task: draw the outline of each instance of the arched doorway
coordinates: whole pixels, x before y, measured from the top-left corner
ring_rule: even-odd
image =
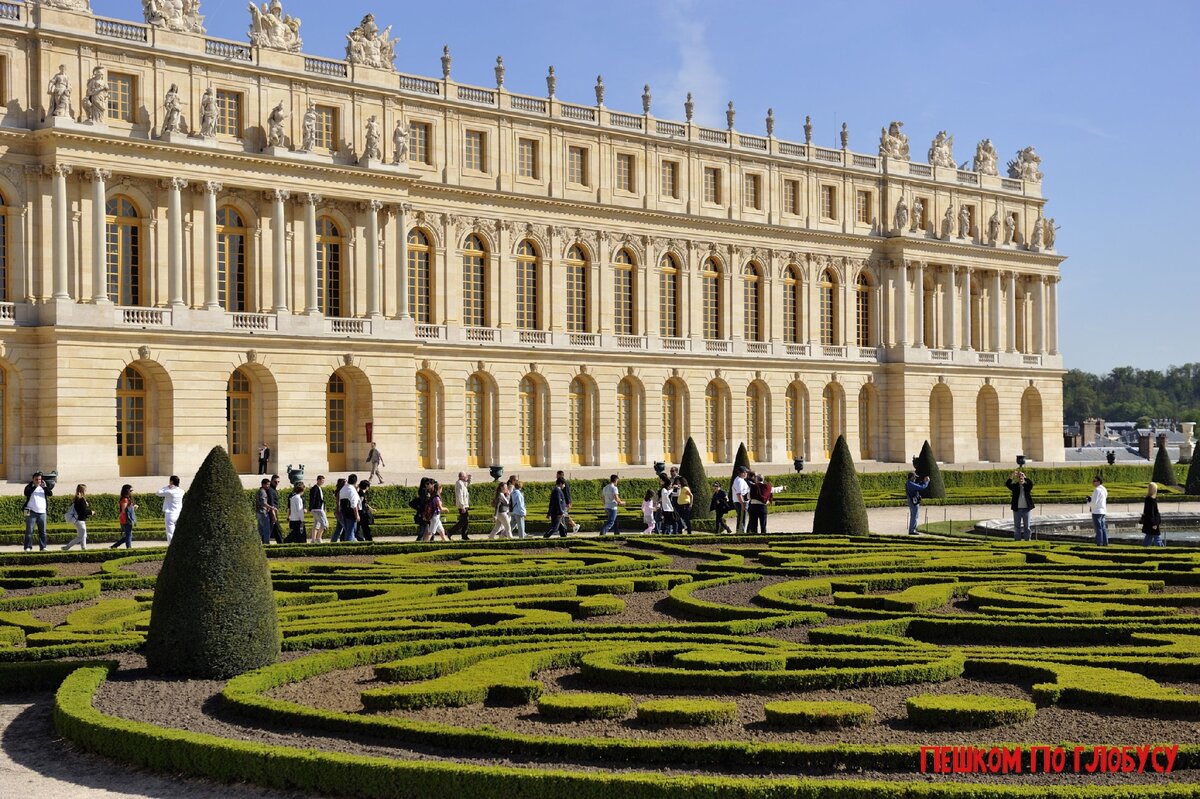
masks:
[[[546,417],[547,397],[545,386],[537,376],[530,374],[521,379],[518,389],[519,409],[520,451],[522,465],[543,466],[548,464],[548,445],[546,433],[548,426]]]
[[[760,380],[749,383],[746,393],[746,442],[751,462],[770,461],[770,455],[768,442],[769,418],[769,390]]]
[[[953,398],[949,388],[945,384],[937,383],[930,394],[929,407],[929,439],[936,461],[951,463],[955,461],[954,440],[954,419]]]
[[[679,379],[671,379],[664,384],[662,398],[662,445],[663,457],[666,462],[677,463],[681,460],[686,433],[686,388]]]
[[[730,432],[731,400],[729,388],[723,381],[713,380],[706,386],[705,399],[705,425],[707,457],[711,463],[731,462]]]
[[[799,381],[795,381],[787,388],[785,423],[788,449],[787,456],[792,459],[801,458],[810,458],[808,443],[809,405],[809,398],[806,386]]]
[[[873,384],[867,383],[861,387],[858,399],[860,454],[861,460],[879,460],[881,452],[879,444],[879,423],[878,394]]]
[[[147,424],[148,392],[145,376],[133,365],[126,367],[119,376],[116,387],[116,433],[118,470],[120,476],[135,476],[147,474]]]
[[[251,380],[243,370],[236,368],[227,382],[226,403],[227,431],[227,450],[236,471],[240,474],[253,474],[253,454],[256,450],[253,417],[254,399]]]
[[[349,400],[346,382],[336,371],[327,381],[326,396],[327,455],[330,471],[335,472],[345,471],[347,467],[348,416]]]
[[[980,461],[1000,462],[999,400],[997,392],[991,385],[984,385],[977,396],[977,434],[978,456]]]
[[[1023,454],[1028,458],[1035,461],[1040,461],[1044,459],[1043,439],[1043,414],[1041,397],[1036,388],[1029,386],[1022,396],[1021,405],[1021,426]]]
[[[845,434],[845,392],[839,383],[828,383],[825,388],[822,397],[822,440],[823,452],[826,459],[830,458],[837,437]]]
[[[494,461],[493,443],[495,431],[495,391],[489,378],[484,373],[478,372],[467,378],[464,394],[464,428],[467,464],[475,467],[492,465]]]
[[[597,462],[595,434],[595,411],[596,393],[594,385],[587,379],[578,376],[569,384],[569,395],[570,458],[573,464],[584,465],[593,465]]]
[[[416,432],[418,465],[422,468],[440,468],[442,464],[442,441],[441,410],[442,402],[440,381],[430,373],[418,372],[415,380],[416,400]]]

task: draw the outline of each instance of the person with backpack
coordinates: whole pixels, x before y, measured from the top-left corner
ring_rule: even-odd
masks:
[[[914,471],[909,473],[906,485],[906,496],[909,512],[908,534],[917,535],[917,526],[922,496],[922,491],[928,488],[930,481],[929,476],[919,477]]]
[[[772,501],[773,494],[775,489],[763,474],[752,475],[749,485],[748,524],[748,533],[767,535],[767,517],[768,506]]]
[[[719,532],[729,533],[733,532],[725,522],[724,517],[731,509],[732,506],[726,493],[722,486],[718,483],[712,483],[713,493],[710,502],[709,511],[715,514],[716,527]]]
[[[72,546],[78,544],[82,550],[87,550],[87,530],[86,523],[93,513],[86,497],[86,485],[80,483],[77,487],[74,499],[66,514],[66,521],[73,523],[77,532],[76,537],[61,548],[65,551],[70,550]]]
[[[431,480],[427,488],[427,498],[423,506],[423,516],[427,524],[428,540],[449,541],[442,521],[443,505],[440,494],[440,483]]]
[[[119,514],[118,518],[123,537],[112,544],[110,548],[117,549],[123,542],[128,550],[132,547],[132,530],[136,523],[136,510],[138,506],[134,500],[131,485],[126,484],[121,487],[119,502]]]
[[[422,477],[417,492],[407,505],[414,511],[413,521],[417,529],[417,542],[427,541],[427,522],[423,513],[427,496],[430,478]]]
[[[362,541],[373,542],[371,528],[375,521],[374,508],[368,503],[368,496],[370,485],[370,480],[360,480],[357,486],[359,499],[359,521],[356,531],[357,538]]]

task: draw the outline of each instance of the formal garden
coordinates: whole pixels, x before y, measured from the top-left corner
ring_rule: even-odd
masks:
[[[966,535],[878,536],[820,519],[854,505],[895,501],[896,486],[867,475],[817,512],[819,532],[799,535],[654,537],[262,547],[228,459],[216,449],[193,481],[172,548],[0,555],[0,691],[54,693],[55,727],[72,746],[154,771],[335,795],[370,797],[814,797],[1195,796],[1200,787],[1200,551],[1187,547],[1153,548],[1000,541]],[[1025,767],[1010,773],[932,774],[932,746],[1006,747]],[[1124,745],[1160,748],[1130,774],[1075,768],[1070,753]],[[1068,765],[1060,774],[1036,769],[1030,754],[1037,746],[1064,747]],[[947,473],[947,492],[995,491]],[[403,490],[394,490],[394,524],[404,525]],[[580,505],[595,502],[582,483]]]

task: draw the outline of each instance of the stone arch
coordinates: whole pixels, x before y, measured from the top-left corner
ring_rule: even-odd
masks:
[[[363,462],[368,449],[366,438],[365,423],[373,421],[373,400],[371,383],[365,372],[356,366],[347,363],[332,370],[326,382],[326,449],[330,472],[350,471]],[[341,391],[336,390],[340,380]]]
[[[846,401],[846,394],[844,388],[839,382],[831,381],[825,387],[822,394],[822,444],[824,457],[828,459],[831,455],[838,436],[845,435]]]
[[[418,215],[416,219],[412,224],[407,226],[405,233],[406,236],[410,235],[414,230],[419,230],[425,234],[430,240],[430,246],[437,249],[441,249],[444,245],[444,239],[437,225],[431,224],[430,220]]]
[[[531,230],[526,230],[512,236],[512,250],[510,254],[514,256],[516,255],[521,244],[527,241],[532,245],[539,258],[544,258],[547,253],[551,252],[549,243],[544,237]]]
[[[231,369],[226,379],[226,449],[240,474],[252,473],[257,464],[256,452],[259,445],[266,443],[274,453],[278,453],[278,390],[276,381],[269,369],[257,362],[245,362]],[[233,390],[234,376],[240,372],[248,383],[248,402],[243,410],[237,407],[242,392]],[[241,417],[241,410],[247,415]],[[239,429],[244,424],[247,429]]]
[[[953,394],[944,383],[936,383],[930,393],[929,406],[929,440],[936,460],[945,463],[952,463],[956,461],[955,446],[955,423]]]
[[[732,449],[732,401],[730,388],[722,378],[714,378],[707,384],[705,392],[705,447],[707,459],[714,463],[731,462],[734,456]]]
[[[662,454],[664,461],[677,463],[681,460],[684,446],[690,433],[688,422],[690,415],[688,386],[682,378],[670,377],[664,382],[662,392]]]
[[[498,387],[494,378],[487,371],[479,370],[469,375],[464,384],[464,405],[463,424],[466,447],[467,465],[478,467],[494,465],[498,462],[499,408]]]
[[[121,476],[139,476],[170,473],[174,470],[173,437],[174,408],[173,382],[168,372],[158,361],[140,357],[121,368],[116,380],[118,399],[114,421],[114,429],[118,450],[117,456],[118,470]],[[141,389],[121,389],[128,369],[132,369],[142,378]],[[140,415],[136,402],[124,402],[122,398],[134,399],[134,395],[139,393],[142,401]]]
[[[538,467],[550,465],[550,440],[551,420],[550,387],[544,376],[536,372],[532,371],[522,376],[517,385],[518,406],[517,411],[517,427],[520,457],[522,465]]]
[[[807,387],[802,380],[792,380],[786,391],[785,404],[785,434],[787,438],[787,453],[789,458],[811,458],[809,435],[810,399]]]
[[[578,374],[568,384],[568,420],[569,442],[568,449],[571,462],[581,465],[599,465],[600,440],[599,435],[599,391],[595,380],[588,374]]]
[[[624,237],[615,243],[612,249],[612,257],[615,257],[618,252],[623,249],[627,251],[631,259],[634,266],[637,267],[645,263],[645,249],[631,237]]]
[[[441,379],[433,369],[418,369],[414,376],[415,406],[414,411],[417,454],[417,465],[421,468],[444,468],[444,422],[445,388]]]
[[[1000,453],[999,398],[995,389],[989,385],[983,385],[977,395],[976,408],[976,432],[978,451],[979,461],[997,462],[1001,460]]]
[[[21,449],[23,430],[18,411],[21,386],[20,381],[20,373],[8,359],[0,359],[0,479],[11,479],[21,477],[17,455]]]
[[[645,463],[645,393],[643,383],[632,375],[628,375],[618,382],[616,402],[616,453],[618,462],[632,464]]]
[[[873,382],[862,384],[858,397],[858,419],[860,450],[859,456],[861,460],[883,460],[885,456],[881,420],[880,393]]]
[[[493,255],[497,252],[495,237],[482,227],[466,229],[458,238],[456,246],[460,253],[466,249],[466,244],[471,236],[476,236],[483,245],[483,251],[489,256]]]
[[[1022,395],[1021,402],[1021,434],[1023,453],[1028,459],[1035,461],[1044,461],[1043,410],[1043,405],[1040,393],[1035,387],[1029,386]]]
[[[571,238],[565,241],[562,252],[562,256],[564,260],[568,258],[572,249],[578,247],[580,250],[584,261],[590,264],[597,260],[596,248],[582,238]]]
[[[772,460],[771,445],[771,395],[769,386],[761,378],[748,383],[745,395],[745,417],[746,421],[745,442],[752,462],[768,462]]]

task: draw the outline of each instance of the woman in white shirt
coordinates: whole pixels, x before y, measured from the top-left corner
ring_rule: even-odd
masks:
[[[304,498],[305,486],[303,482],[298,482],[293,485],[292,493],[289,499],[288,506],[289,535],[284,543],[305,543],[307,538],[304,526],[305,517]]]

